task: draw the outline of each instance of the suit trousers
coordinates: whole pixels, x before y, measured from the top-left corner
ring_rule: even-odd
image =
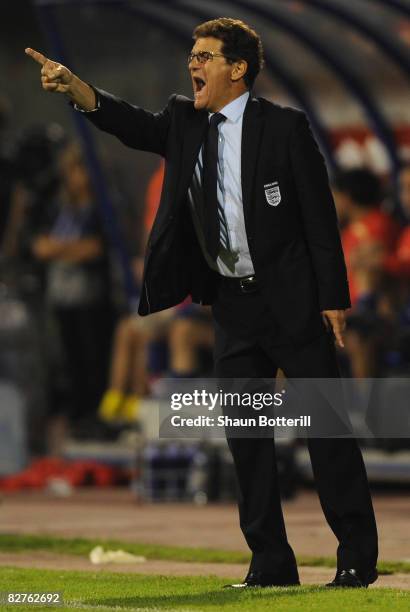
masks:
[[[307,344],[295,345],[277,323],[260,292],[242,294],[235,292],[222,282],[212,307],[215,329],[215,377],[220,378],[274,378],[279,367],[288,378],[340,378],[333,337],[323,324],[323,333]],[[355,438],[308,438],[307,442],[318,495],[326,520],[338,540],[337,565],[339,569],[355,568],[365,573],[376,567],[378,551],[376,523],[362,454]],[[296,563],[294,552],[288,542],[281,504],[274,441],[270,438],[228,438],[228,444],[232,453],[239,486],[239,512],[241,529],[252,552],[251,570],[267,572],[294,570]]]

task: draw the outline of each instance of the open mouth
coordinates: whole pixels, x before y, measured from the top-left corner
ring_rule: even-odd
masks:
[[[201,78],[197,76],[194,76],[192,80],[193,80],[193,85],[194,93],[195,95],[200,94],[206,85],[206,82]]]

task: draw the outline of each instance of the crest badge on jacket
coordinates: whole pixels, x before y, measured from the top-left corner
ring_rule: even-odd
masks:
[[[267,203],[272,206],[277,206],[281,201],[281,194],[279,184],[277,181],[264,185],[265,195]]]

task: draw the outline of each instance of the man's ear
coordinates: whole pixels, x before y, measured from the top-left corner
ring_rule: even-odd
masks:
[[[232,66],[231,76],[231,80],[235,82],[241,79],[246,74],[248,66],[247,62],[244,60],[238,60],[233,63]]]

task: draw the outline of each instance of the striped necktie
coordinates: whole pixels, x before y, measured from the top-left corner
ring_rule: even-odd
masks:
[[[229,248],[229,241],[228,230],[223,209],[217,197],[218,159],[218,125],[227,118],[222,113],[216,113],[211,116],[207,133],[204,144],[203,155],[203,183],[204,205],[204,230],[206,245],[208,251],[213,260],[216,260],[221,246]]]

